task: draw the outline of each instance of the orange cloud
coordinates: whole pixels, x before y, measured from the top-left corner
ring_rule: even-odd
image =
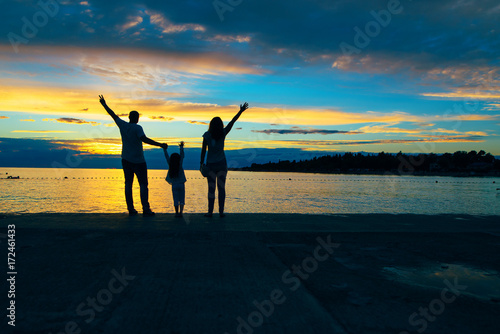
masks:
[[[421,136],[423,135],[440,133],[447,134],[464,135],[487,136],[487,132],[477,131],[461,132],[456,130],[440,128],[434,129],[424,128],[408,129],[404,129],[392,127],[389,127],[389,125],[378,125],[374,126],[366,126],[359,129],[359,131],[366,133],[398,133],[407,134],[411,136]],[[472,116],[471,118],[475,120]]]
[[[33,119],[22,119],[19,121],[28,122],[35,122],[35,120]]]
[[[171,99],[170,93],[153,91],[151,96],[142,97],[124,93],[120,88],[114,87],[77,88],[52,86],[31,80],[0,79],[0,96],[2,100],[2,109],[11,111],[55,115],[59,115],[63,118],[74,117],[97,120],[109,120],[109,117],[98,101],[98,95],[104,93],[109,106],[118,114],[128,115],[129,110],[137,110],[143,116],[142,121],[172,120],[208,122],[215,116],[219,116],[226,122],[232,119],[240,107],[236,105],[221,105],[206,103],[179,102]],[[269,124],[315,126],[340,125],[367,123],[379,123],[394,125],[402,122],[423,123],[433,123],[439,121],[454,121],[497,120],[500,115],[485,115],[471,114],[443,116],[439,115],[413,115],[402,111],[386,112],[345,112],[341,110],[310,107],[295,107],[255,106],[251,104],[249,109],[241,117],[239,121]],[[418,132],[415,130],[394,129],[385,131],[399,132]],[[382,132],[382,127],[371,127],[371,133]]]
[[[500,115],[460,115],[456,117],[456,119],[464,121],[484,121],[495,120],[499,118],[500,116]]]
[[[357,131],[360,131],[366,133],[396,133],[415,134],[419,134],[423,132],[427,132],[430,130],[428,129],[404,129],[392,127],[388,127],[388,125],[375,125],[373,126],[368,126],[362,127]]]
[[[12,133],[75,133],[75,131],[56,130],[13,130]]]
[[[53,66],[73,69],[78,68],[87,73],[111,79],[120,79],[135,83],[139,81],[147,83],[147,87],[153,86],[155,81],[157,85],[165,85],[178,84],[180,77],[200,76],[205,75],[246,74],[262,74],[267,72],[256,65],[247,62],[230,54],[213,52],[195,53],[188,53],[180,51],[170,51],[153,49],[121,48],[80,48],[60,46],[38,48],[28,45],[24,46],[22,54],[12,55],[11,45],[0,45],[0,60],[16,62],[46,63]]]
[[[201,125],[207,125],[210,123],[208,122],[196,121],[188,120],[187,123]]]
[[[102,124],[94,121],[86,121],[81,119],[73,118],[69,118],[67,117],[65,118],[52,119],[46,118],[42,120],[45,121],[52,121],[61,123],[74,124],[82,125],[89,124],[93,126],[96,126]]]
[[[479,99],[483,100],[494,99],[500,99],[500,94],[496,93],[481,92],[457,90],[458,91],[446,93],[422,93],[421,96],[432,97],[444,98],[459,99]]]
[[[149,116],[150,119],[154,120],[167,121],[171,121],[175,119],[173,117],[159,116]]]

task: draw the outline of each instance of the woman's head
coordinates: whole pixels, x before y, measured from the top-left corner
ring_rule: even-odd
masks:
[[[169,171],[170,177],[175,178],[179,176],[180,164],[181,157],[180,156],[178,153],[174,153],[170,156]]]
[[[223,122],[220,117],[214,117],[211,121],[209,127],[209,131],[212,137],[213,138],[217,140],[224,137],[224,126]]]

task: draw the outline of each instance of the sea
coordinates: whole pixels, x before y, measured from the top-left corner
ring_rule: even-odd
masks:
[[[382,213],[401,214],[405,213],[430,215],[447,214],[500,215],[500,177],[460,177],[396,175],[355,175],[229,171],[226,189],[226,213],[290,213],[313,214],[357,214]],[[51,168],[0,168],[0,213],[127,213],[124,196],[124,180],[122,169],[73,169]],[[148,170],[150,207],[157,213],[174,213],[171,187],[165,180],[166,170]],[[187,170],[185,213],[202,213],[207,211],[207,181],[199,171]],[[137,210],[141,210],[138,183],[134,181],[134,198]]]

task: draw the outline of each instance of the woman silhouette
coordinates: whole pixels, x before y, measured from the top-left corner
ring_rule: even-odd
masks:
[[[224,151],[224,141],[226,136],[231,130],[234,124],[245,110],[249,107],[246,102],[240,106],[240,110],[228,124],[225,128],[220,117],[215,117],[211,120],[208,131],[204,133],[201,155],[200,169],[204,162],[206,153],[208,147],[207,162],[209,172],[207,177],[208,183],[208,213],[205,214],[206,217],[212,217],[214,207],[216,186],[218,188],[219,210],[220,217],[224,217],[225,191],[225,185],[227,173],[227,163]]]

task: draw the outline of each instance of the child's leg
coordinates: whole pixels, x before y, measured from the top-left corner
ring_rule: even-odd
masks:
[[[174,204],[175,211],[176,215],[178,215],[179,207],[179,198],[178,189],[177,189],[175,184],[172,184],[172,192]]]
[[[185,200],[185,184],[182,184],[179,188],[179,199],[180,209],[180,213],[182,216]]]

